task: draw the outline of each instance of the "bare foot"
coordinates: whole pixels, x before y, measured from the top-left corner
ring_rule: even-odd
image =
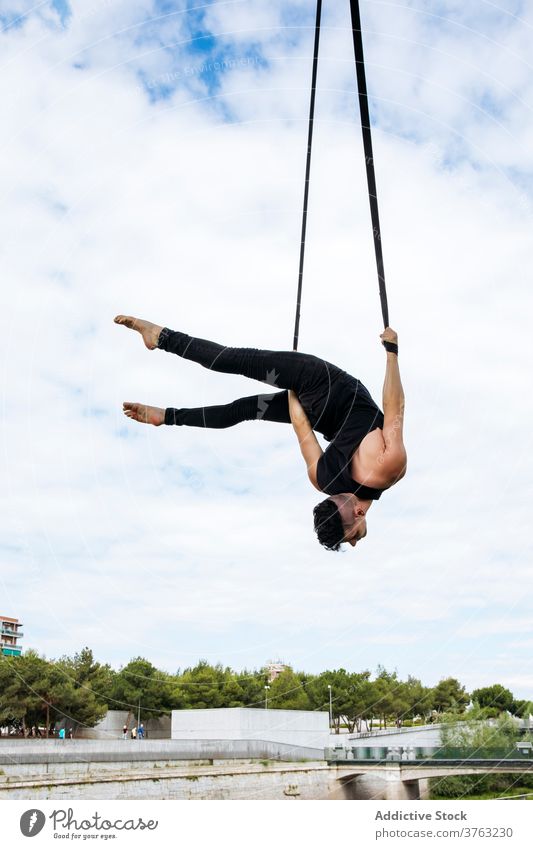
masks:
[[[131,329],[138,331],[142,336],[145,344],[148,349],[152,350],[157,347],[159,337],[162,327],[145,320],[139,319],[131,316],[117,315],[114,320],[115,323],[123,325]]]
[[[123,412],[127,417],[140,422],[158,426],[164,424],[165,414],[165,409],[132,402],[123,402]]]

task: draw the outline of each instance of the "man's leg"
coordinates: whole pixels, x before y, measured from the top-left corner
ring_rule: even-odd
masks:
[[[325,361],[311,355],[290,351],[276,351],[247,348],[228,347],[203,339],[191,337],[183,333],[164,328],[160,332],[157,346],[161,349],[198,363],[205,367],[218,372],[238,374],[284,389],[291,389],[298,393],[326,390],[332,379],[340,373],[340,369]]]
[[[264,419],[269,422],[290,423],[288,400],[288,391],[257,395],[242,398],[228,404],[194,408],[160,408],[133,402],[124,402],[123,409],[126,417],[140,422],[159,426],[163,424],[221,429],[231,427],[243,421]]]
[[[306,412],[313,427],[323,433],[332,432],[333,423],[331,414],[330,401],[334,396],[332,385],[338,377],[345,374],[342,370],[328,362],[311,355],[290,351],[276,351],[247,348],[230,348],[202,339],[195,338],[132,316],[118,315],[114,321],[137,331],[142,335],[145,345],[151,349],[158,347],[200,364],[217,372],[240,374],[276,387],[294,390]],[[124,406],[126,415],[137,420],[162,425],[166,410],[127,402]]]
[[[225,405],[191,408],[166,408],[165,413],[164,423],[168,425],[175,425],[221,429],[231,427],[243,421],[262,419],[266,421],[271,421],[283,423],[290,423],[287,390],[270,394],[258,395],[242,398]]]

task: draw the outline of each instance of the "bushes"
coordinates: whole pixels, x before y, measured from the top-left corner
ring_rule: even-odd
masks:
[[[485,795],[493,797],[512,795],[533,787],[533,775],[522,774],[510,774],[450,776],[445,778],[430,779],[430,799],[460,799],[470,796],[480,796]]]

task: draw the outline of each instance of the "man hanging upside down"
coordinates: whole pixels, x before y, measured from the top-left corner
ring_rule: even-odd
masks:
[[[320,543],[329,550],[338,551],[342,542],[355,546],[367,533],[366,515],[373,502],[404,476],[406,469],[406,453],[403,440],[404,395],[399,372],[397,334],[389,327],[380,336],[387,351],[382,413],[362,383],[336,366],[314,356],[292,351],[283,352],[245,348],[229,348],[129,316],[119,315],[114,321],[140,333],[148,350],[158,348],[196,362],[214,371],[243,375],[285,390],[246,397],[225,405],[195,408],[160,408],[129,402],[123,403],[124,415],[137,421],[158,426],[163,424],[213,428],[226,428],[243,421],[256,419],[293,424],[311,483],[329,496],[314,508],[314,526]],[[331,444],[322,451],[314,433],[316,429]]]

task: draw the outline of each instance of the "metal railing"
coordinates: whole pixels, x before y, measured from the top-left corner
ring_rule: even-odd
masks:
[[[506,748],[480,747],[417,747],[413,746],[361,747],[338,747],[325,749],[325,759],[330,763],[352,761],[400,762],[433,761],[491,761],[520,760],[533,765],[533,747],[522,744],[515,744]]]

